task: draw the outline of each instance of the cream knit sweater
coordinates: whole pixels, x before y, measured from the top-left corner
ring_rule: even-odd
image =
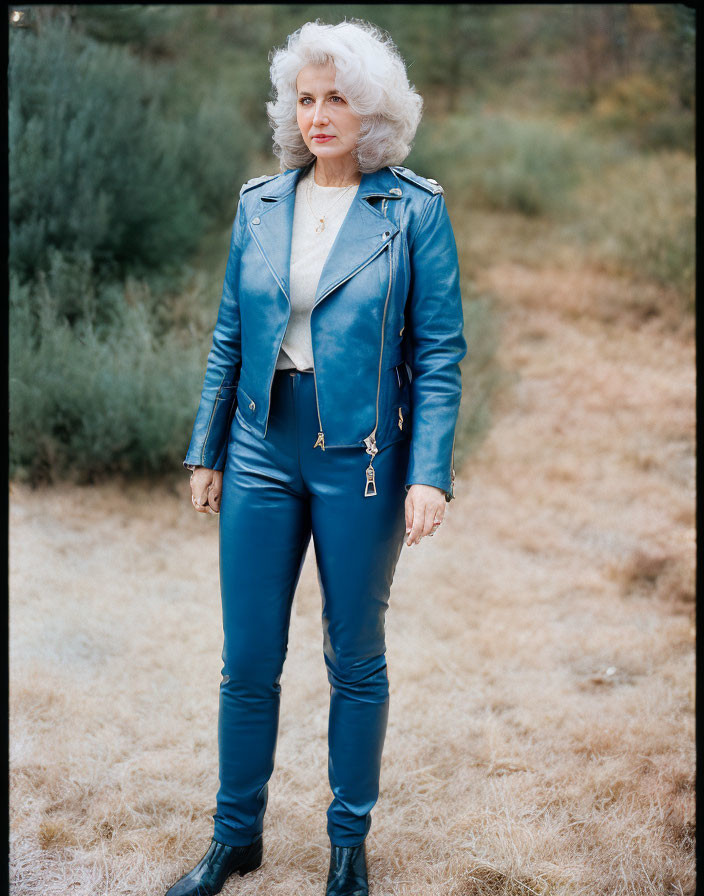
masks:
[[[322,269],[341,225],[358,190],[358,185],[347,187],[322,187],[314,182],[314,165],[304,177],[300,178],[296,188],[290,264],[290,282],[291,314],[276,364],[277,369],[313,370],[313,359],[310,323],[311,313]],[[326,227],[318,234],[315,229],[324,215]]]

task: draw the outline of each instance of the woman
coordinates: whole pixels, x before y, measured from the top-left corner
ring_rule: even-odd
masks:
[[[460,361],[466,353],[456,248],[441,186],[402,167],[420,119],[422,100],[408,82],[403,62],[391,40],[366,23],[304,24],[272,58],[271,73],[276,99],[267,105],[282,174],[250,180],[242,188],[233,227],[221,303],[186,464],[191,470],[192,503],[197,511],[219,513],[220,570],[224,639],[218,727],[220,781],[212,842],[199,864],[169,890],[167,896],[208,896],[219,892],[229,874],[251,872],[261,864],[263,820],[276,749],[281,673],[286,653],[291,603],[312,533],[323,600],[324,658],[330,683],[329,780],[333,798],[326,815],[331,848],[326,896],[360,896],[368,893],[365,842],[377,796],[389,701],[383,624],[391,583],[405,534],[408,546],[437,531],[454,488],[454,435],[461,393]]]

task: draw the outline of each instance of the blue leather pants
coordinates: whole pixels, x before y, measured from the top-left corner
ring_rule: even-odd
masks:
[[[327,812],[327,831],[332,845],[351,846],[362,843],[371,826],[371,810],[378,798],[381,758],[387,723],[389,702],[384,623],[393,576],[405,536],[404,483],[408,462],[409,436],[382,448],[374,458],[377,495],[365,497],[365,471],[370,459],[364,447],[313,449],[319,429],[313,372],[276,370],[266,438],[262,439],[244,428],[237,410],[231,424],[220,511],[220,570],[224,639],[218,730],[220,780],[213,837],[228,845],[247,845],[262,831],[270,777],[273,772],[278,728],[281,674],[287,650],[291,605],[312,533],[322,597],[323,651],[330,687],[328,776],[333,798]]]

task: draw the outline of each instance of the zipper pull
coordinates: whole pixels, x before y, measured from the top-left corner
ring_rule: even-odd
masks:
[[[324,434],[321,430],[318,434],[317,440],[314,445],[313,448],[321,447],[324,452],[325,448],[324,439]]]
[[[369,464],[366,470],[366,481],[364,497],[376,496],[377,492],[375,481],[375,472],[372,465],[375,456],[378,451],[375,436],[376,426],[375,430],[363,440],[367,447],[366,451],[371,457]]]
[[[402,409],[400,406],[398,410],[399,414],[399,418],[398,423],[399,429],[403,430],[403,420]]]
[[[375,472],[372,465],[373,461],[373,456],[366,470],[366,483],[364,495],[365,497],[372,496],[376,496],[377,492],[375,482]]]

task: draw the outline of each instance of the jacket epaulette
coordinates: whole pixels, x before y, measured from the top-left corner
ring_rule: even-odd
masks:
[[[240,195],[255,187],[280,176],[279,174],[274,174],[272,175],[265,175],[252,178],[243,184],[240,190]]]
[[[391,166],[392,170],[398,175],[408,181],[417,184],[433,194],[444,193],[443,187],[435,180],[431,178],[425,178],[417,174],[413,171],[403,166]]]

